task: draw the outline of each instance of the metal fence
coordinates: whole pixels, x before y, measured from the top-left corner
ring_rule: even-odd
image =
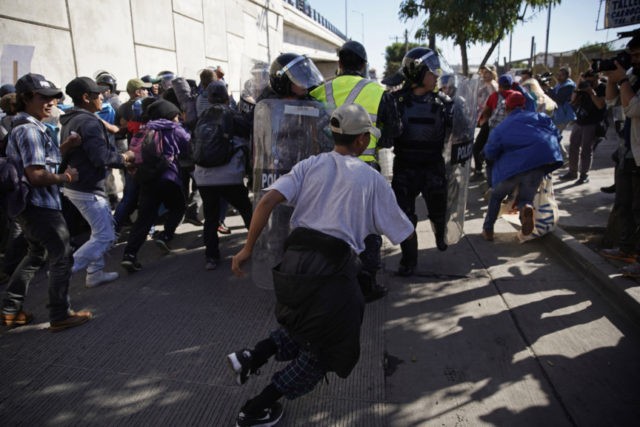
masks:
[[[309,4],[308,0],[283,0],[311,18],[312,19],[338,36],[343,39],[346,39],[346,37],[341,31],[325,18],[314,9]]]

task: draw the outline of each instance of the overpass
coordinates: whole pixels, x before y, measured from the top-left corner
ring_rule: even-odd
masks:
[[[32,0],[28,2],[17,0],[0,0],[0,84],[11,83],[27,72],[41,73],[61,88],[76,76],[93,76],[99,70],[108,70],[117,77],[119,89],[124,89],[127,79],[148,74],[155,75],[162,70],[171,70],[184,77],[197,79],[199,71],[208,66],[221,66],[225,71],[230,90],[237,95],[253,64],[258,61],[270,62],[281,53],[290,51],[305,54],[312,58],[327,77],[333,75],[337,65],[336,50],[344,41],[344,35],[305,2],[297,0]]]

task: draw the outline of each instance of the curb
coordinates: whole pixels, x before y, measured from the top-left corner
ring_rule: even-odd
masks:
[[[595,290],[609,301],[624,315],[640,327],[640,286],[634,281],[623,277],[617,268],[577,240],[561,228],[557,227],[542,240],[544,244],[548,248],[564,262],[574,268],[586,278],[586,282],[593,286]]]

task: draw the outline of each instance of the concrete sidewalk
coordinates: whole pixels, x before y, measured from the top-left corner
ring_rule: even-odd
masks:
[[[619,308],[636,323],[640,326],[640,281],[629,278],[622,277],[620,270],[624,263],[607,259],[598,254],[599,242],[604,236],[615,195],[601,192],[600,188],[614,184],[614,164],[611,158],[620,141],[614,131],[610,129],[607,136],[607,140],[598,145],[595,151],[591,170],[589,174],[590,182],[576,186],[574,181],[562,182],[556,180],[554,184],[555,197],[559,204],[560,214],[559,228],[543,240],[546,245],[569,264],[578,269],[595,285],[600,293]],[[583,242],[574,236],[586,235],[600,237],[587,242]],[[565,130],[562,143],[568,148],[570,132]],[[554,174],[558,176],[567,170],[561,169]]]

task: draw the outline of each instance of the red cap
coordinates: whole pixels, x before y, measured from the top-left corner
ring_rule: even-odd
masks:
[[[510,109],[514,109],[520,107],[524,107],[525,103],[525,99],[523,94],[517,91],[515,91],[512,93],[505,99],[506,107]]]

